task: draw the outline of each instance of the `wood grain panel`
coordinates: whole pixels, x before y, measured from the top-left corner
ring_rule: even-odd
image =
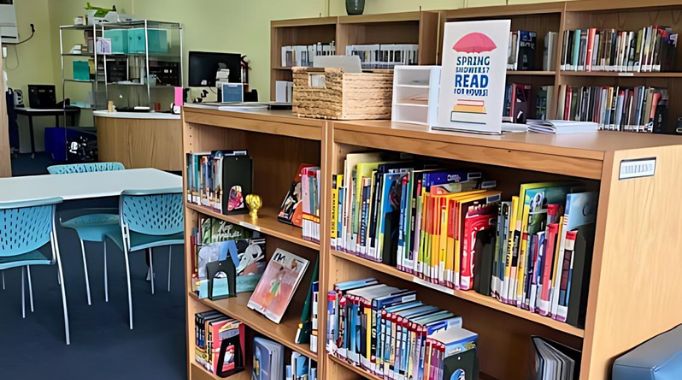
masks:
[[[2,96],[0,96],[0,177],[11,177],[11,168],[10,151],[9,140],[8,121],[6,100],[4,94],[4,90],[5,86],[4,81],[4,77],[0,75],[0,86]],[[3,69],[3,60],[0,56],[0,74],[1,74]],[[0,44],[0,50],[2,49],[1,42]]]
[[[99,155],[99,161],[120,161],[128,168],[146,168],[150,167],[170,171],[181,171],[183,163],[182,148],[182,122],[177,120],[125,119],[102,117],[95,117],[95,124],[97,128]]]
[[[502,166],[593,179],[598,179],[601,175],[601,161],[530,152],[522,152],[509,149],[505,149],[432,141],[417,140],[404,137],[390,137],[383,135],[345,131],[335,131],[337,142],[395,151],[411,153],[420,155]]]
[[[604,188],[601,195],[593,274],[591,280],[585,343],[581,373],[583,379],[607,379],[614,358],[652,337],[682,323],[682,287],[678,285],[682,274],[682,219],[682,205],[679,201],[679,190],[682,183],[682,173],[679,169],[679,164],[682,160],[682,146],[653,148],[614,152],[610,171],[605,169]],[[623,159],[657,158],[655,177],[619,180],[619,165]]]

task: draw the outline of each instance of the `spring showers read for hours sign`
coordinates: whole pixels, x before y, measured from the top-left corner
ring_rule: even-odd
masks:
[[[439,107],[437,124],[431,128],[438,130],[461,131],[494,134],[500,134],[506,75],[507,52],[509,42],[510,20],[494,20],[492,21],[457,22],[445,23],[441,81],[440,86]]]

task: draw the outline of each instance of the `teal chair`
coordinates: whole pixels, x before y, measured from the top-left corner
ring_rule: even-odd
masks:
[[[131,331],[133,327],[133,311],[129,255],[134,252],[147,250],[149,265],[151,275],[151,291],[154,295],[154,275],[152,255],[152,248],[168,246],[168,291],[170,291],[171,253],[172,245],[184,245],[183,193],[181,188],[174,189],[150,191],[146,190],[128,190],[123,192],[119,200],[120,230],[116,233],[107,233],[107,237],[111,239],[124,253],[126,268],[129,310],[129,324]]]
[[[26,269],[29,275],[29,292],[31,299],[31,307],[33,311],[32,288],[30,281],[30,267],[36,265],[57,265],[62,297],[66,340],[66,344],[70,345],[70,335],[67,305],[62,265],[59,252],[55,223],[56,204],[61,203],[61,197],[40,200],[17,202],[0,202],[0,254],[0,270],[22,267],[22,316],[25,317],[24,270]],[[50,253],[43,252],[49,243]]]
[[[65,228],[74,230],[77,234],[80,241],[81,248],[87,299],[88,305],[91,305],[91,296],[85,248],[85,242],[94,242],[103,243],[104,281],[105,302],[108,302],[108,279],[106,234],[119,231],[119,217],[116,209],[89,209],[85,210],[79,210],[75,213],[69,213],[61,212],[59,218],[61,225]],[[93,163],[54,165],[47,168],[50,174],[67,174],[93,172],[125,170],[124,165],[118,162],[98,162]]]

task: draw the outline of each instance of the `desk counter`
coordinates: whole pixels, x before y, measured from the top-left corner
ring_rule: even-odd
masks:
[[[168,171],[181,171],[183,163],[182,150],[182,125],[181,116],[167,113],[152,113],[93,111],[97,133],[99,156],[99,161],[116,161],[121,162],[128,168],[155,168]]]

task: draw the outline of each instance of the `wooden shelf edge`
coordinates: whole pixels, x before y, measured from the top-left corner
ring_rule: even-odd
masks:
[[[318,251],[320,250],[319,244],[302,238],[300,229],[277,221],[273,212],[266,209],[261,210],[261,215],[259,220],[271,220],[267,225],[260,224],[257,220],[254,224],[251,222],[248,214],[232,215],[226,215],[218,213],[202,206],[186,202],[185,205],[187,208],[199,213],[253,230],[260,232],[266,235],[281,239],[308,248]],[[273,227],[271,226],[277,226],[282,228]]]
[[[246,368],[242,371],[225,378],[223,378],[207,371],[200,365],[194,361],[190,362],[191,368],[190,373],[199,373],[202,379],[206,378],[218,380],[226,379],[235,380],[251,380],[251,368]],[[192,380],[196,380],[193,376]]]
[[[382,380],[383,378],[375,375],[351,364],[342,359],[328,353],[325,353],[331,361],[367,379],[376,380]]]
[[[565,323],[524,310],[511,305],[505,304],[491,297],[479,294],[473,291],[463,291],[451,289],[427,282],[412,275],[401,271],[394,267],[387,265],[370,261],[354,255],[341,252],[335,250],[331,250],[331,255],[340,258],[409,282],[434,290],[451,295],[457,298],[484,306],[520,318],[542,325],[567,334],[582,338],[584,337],[584,330]]]
[[[553,76],[557,73],[555,71],[533,70],[507,70],[507,75],[518,76]]]
[[[219,305],[209,299],[202,299],[192,292],[188,292],[189,297],[199,302],[232,318],[239,320],[253,330],[266,337],[275,341],[292,350],[302,354],[316,362],[318,359],[318,355],[310,350],[308,345],[304,344],[298,344],[293,341],[295,333],[293,330],[290,340],[285,339],[272,333],[268,328],[263,327],[261,323],[255,323],[254,320],[266,320],[261,314],[258,313],[249,309],[249,313],[260,318],[256,319],[249,318],[249,315],[242,315],[242,313],[232,311],[228,308]],[[266,321],[274,326],[278,325],[268,320]],[[284,321],[282,321],[279,325],[283,325]]]
[[[668,78],[672,79],[677,78],[682,78],[682,72],[621,72],[599,71],[560,71],[560,75],[570,77],[605,77],[628,78]]]

